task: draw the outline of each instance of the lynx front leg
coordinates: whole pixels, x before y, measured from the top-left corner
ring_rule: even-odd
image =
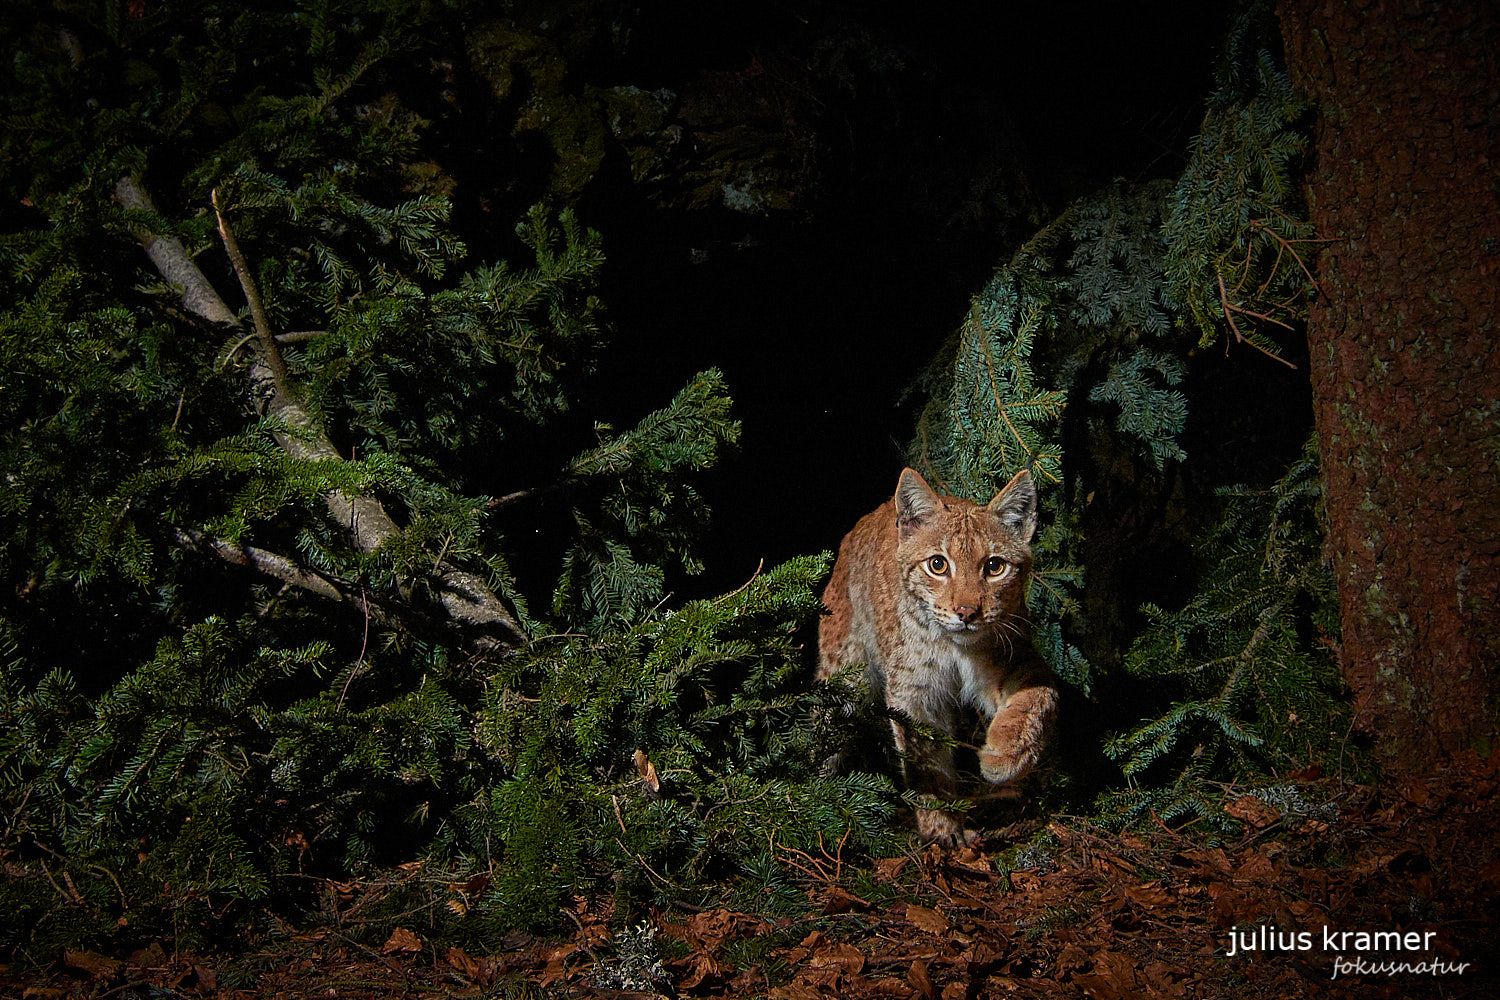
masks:
[[[1034,676],[1027,679],[1007,695],[1002,692],[996,699],[998,707],[989,725],[986,742],[980,754],[981,773],[986,780],[999,784],[1013,781],[1023,776],[1036,765],[1044,748],[1047,734],[1057,710],[1058,694],[1049,677]]]
[[[951,800],[956,795],[957,781],[951,746],[908,731],[904,725],[893,720],[892,725],[897,749],[901,754],[907,787],[922,795]],[[916,813],[918,832],[924,841],[950,845],[963,845],[976,839],[977,833],[965,829],[961,815],[952,812],[918,807]],[[921,720],[942,730],[935,720]]]

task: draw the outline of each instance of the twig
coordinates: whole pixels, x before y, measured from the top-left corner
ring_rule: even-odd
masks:
[[[128,900],[119,881],[113,873],[108,869],[100,865],[95,864],[91,866],[91,870],[103,872],[114,884],[120,897],[122,909],[128,909]]]
[[[0,832],[0,845],[4,845],[9,839],[10,835],[26,806],[32,793],[32,788],[28,787],[20,802],[12,812],[3,832]]]
[[[1228,300],[1226,287],[1221,274],[1217,276],[1221,300],[1225,318],[1234,334],[1236,341],[1248,345],[1264,354],[1268,357],[1283,364],[1296,371],[1296,365],[1248,339],[1241,332],[1233,317],[1231,312],[1240,312],[1259,317],[1259,314],[1255,314],[1231,305]],[[1278,325],[1287,326],[1283,322]]]
[[[577,928],[582,942],[581,947],[597,964],[598,958],[594,951],[587,945],[588,933],[578,916],[569,909],[565,907],[559,907],[559,911],[571,919]]]
[[[220,204],[218,187],[211,191],[211,199],[226,252],[239,280],[249,306],[256,336],[259,340],[262,353],[274,379],[278,393],[290,397],[290,376],[270,326],[263,301],[246,259],[238,245]]]
[[[392,960],[387,956],[341,933],[335,931],[332,936],[357,949],[373,960],[377,961],[401,975],[403,979],[410,979],[408,971],[398,963]]]
[[[1278,243],[1290,252],[1315,289],[1322,295],[1323,291],[1320,284],[1292,245],[1292,241],[1288,241],[1259,219],[1251,221],[1252,226],[1259,228],[1270,234]],[[1310,243],[1328,243],[1337,242],[1332,238],[1298,240],[1295,242]]]
[[[764,564],[763,556],[758,562],[756,569],[747,581],[737,589],[714,600],[712,604],[717,605],[733,597],[746,590],[755,580],[759,576]]]
[[[676,889],[678,888],[675,883],[656,872],[645,860],[640,854],[630,849],[618,838],[614,838],[618,846],[633,857],[649,875],[661,882],[664,886]]]
[[[361,596],[364,613],[364,630],[361,649],[356,662],[345,682],[341,691],[335,711],[341,710],[349,687],[353,679],[361,671],[367,648],[370,621],[371,617],[366,589],[361,585]]]
[[[628,831],[624,822],[617,795],[611,795],[614,812],[619,826],[622,832],[628,835]]]
[[[78,899],[75,889],[73,896],[69,896],[56,881],[53,876],[45,861],[40,861],[45,876],[47,880],[62,898],[71,903],[77,903],[82,901]]]

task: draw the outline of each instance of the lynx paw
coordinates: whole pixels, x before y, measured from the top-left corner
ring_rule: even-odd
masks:
[[[925,842],[934,843],[944,846],[963,846],[973,842],[979,838],[979,832],[965,829],[960,818],[952,814],[935,810],[917,810],[916,816],[919,834]]]
[[[1057,711],[1057,692],[1049,686],[1033,686],[1018,692],[1006,707],[996,715],[989,726],[986,742],[979,756],[981,772],[986,780],[999,784],[1016,781],[1034,768],[1041,756],[1051,722]]]
[[[1014,781],[1025,775],[1035,766],[1038,755],[1034,749],[1025,750],[1015,747],[995,747],[987,744],[980,753],[980,767],[982,776],[989,782],[1000,784]]]

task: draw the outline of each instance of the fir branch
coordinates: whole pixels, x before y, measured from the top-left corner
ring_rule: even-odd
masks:
[[[446,616],[470,634],[471,645],[480,650],[512,648],[525,641],[525,631],[479,576],[444,561],[429,582],[429,589]],[[305,461],[345,461],[309,412],[282,389],[284,384],[263,355],[254,359],[247,370],[253,398],[259,401],[265,415],[276,418],[292,430],[275,434],[278,443],[290,457]],[[238,326],[238,320],[214,290],[179,240],[142,231],[135,233],[160,273],[172,284],[183,288],[183,306],[209,322]],[[377,498],[333,489],[325,498],[327,509],[359,551],[369,554],[403,535]],[[154,213],[152,202],[136,178],[122,177],[116,191],[125,207]]]

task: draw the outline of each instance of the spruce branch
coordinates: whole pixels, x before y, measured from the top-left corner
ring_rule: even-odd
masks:
[[[525,631],[482,578],[444,561],[428,583],[430,593],[446,617],[470,634],[470,645],[481,651],[511,649],[525,642]],[[289,456],[302,461],[345,461],[305,407],[287,391],[284,363],[279,377],[264,350],[253,359],[247,371],[252,396],[263,415],[277,418],[293,430],[274,435],[277,442]],[[179,240],[140,230],[135,233],[160,274],[171,284],[182,289],[182,304],[193,314],[218,326],[239,327],[239,320],[208,281]],[[325,502],[331,517],[344,528],[353,546],[367,555],[403,533],[376,497],[333,490],[326,495]],[[115,193],[126,209],[155,212],[149,196],[136,177],[126,176],[118,182]],[[254,334],[274,344],[268,325]]]

